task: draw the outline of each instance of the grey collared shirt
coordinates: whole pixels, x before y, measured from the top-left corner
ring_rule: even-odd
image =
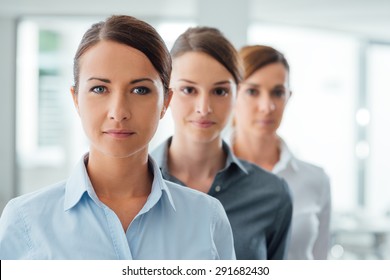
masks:
[[[291,220],[292,216],[292,198],[287,183],[282,179],[260,168],[255,165],[235,157],[226,143],[224,141],[223,148],[227,156],[225,167],[218,172],[212,184],[208,194],[218,199],[224,207],[230,222],[232,228],[234,239],[234,245],[237,259],[285,259],[288,245]],[[164,178],[168,180],[185,186],[185,184],[170,174],[168,166],[168,150],[171,142],[171,138],[169,138],[152,152],[152,156],[160,167]]]

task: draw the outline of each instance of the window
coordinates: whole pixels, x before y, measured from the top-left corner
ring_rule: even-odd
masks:
[[[367,130],[368,134],[367,141],[369,145],[369,154],[367,158],[367,168],[366,187],[365,191],[366,195],[366,203],[369,210],[377,215],[385,213],[390,214],[390,178],[387,172],[389,171],[390,147],[390,133],[389,129],[390,123],[390,91],[388,88],[388,76],[390,72],[390,44],[372,44],[368,46],[367,55],[367,121],[363,124],[367,125]]]

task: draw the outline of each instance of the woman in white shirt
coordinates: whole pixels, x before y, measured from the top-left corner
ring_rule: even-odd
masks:
[[[282,53],[270,47],[257,45],[244,47],[239,51],[244,65],[244,80],[240,83],[235,110],[234,121],[234,133],[232,139],[232,147],[234,152],[238,157],[249,161],[284,178],[290,187],[293,195],[293,214],[291,240],[288,255],[288,259],[326,259],[328,254],[329,236],[330,212],[331,203],[330,198],[330,186],[328,177],[321,168],[295,158],[283,140],[278,136],[277,131],[281,123],[285,107],[292,93],[289,86],[289,65]]]

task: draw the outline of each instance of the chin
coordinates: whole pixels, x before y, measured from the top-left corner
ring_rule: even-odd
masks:
[[[216,134],[201,135],[197,135],[191,138],[196,142],[202,143],[204,144],[209,143],[215,141],[219,136],[220,138],[220,134],[216,133]]]
[[[276,132],[276,130],[268,128],[264,128],[260,129],[259,128],[255,130],[254,129],[254,134],[258,137],[270,136],[275,134]]]

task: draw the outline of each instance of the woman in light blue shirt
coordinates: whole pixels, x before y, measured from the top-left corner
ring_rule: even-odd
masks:
[[[0,259],[234,259],[233,239],[229,223],[222,206],[217,200],[199,192],[164,181],[157,165],[148,155],[148,144],[155,132],[159,121],[164,115],[172,94],[168,87],[171,69],[170,55],[161,38],[151,26],[130,16],[112,16],[105,21],[93,25],[85,34],[76,53],[74,61],[74,84],[71,88],[71,94],[85,132],[90,142],[90,152],[83,156],[68,180],[11,200],[4,210],[0,220]]]

